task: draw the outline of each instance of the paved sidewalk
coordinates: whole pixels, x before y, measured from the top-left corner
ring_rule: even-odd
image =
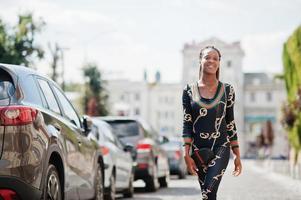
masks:
[[[233,160],[230,160],[226,173],[224,177],[218,194],[219,200],[301,200],[301,180],[295,180],[287,176],[270,172],[264,169],[257,166],[254,161],[250,160],[243,160],[243,174],[239,177],[234,177],[230,174],[233,169]]]

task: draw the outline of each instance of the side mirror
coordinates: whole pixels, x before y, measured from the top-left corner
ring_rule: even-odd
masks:
[[[127,143],[124,147],[124,151],[131,152],[134,150],[134,146],[130,144]]]
[[[135,161],[137,157],[137,152],[133,145],[128,143],[124,146],[124,151],[129,152],[130,152],[132,159]]]
[[[85,135],[87,136],[88,134],[92,129],[92,120],[89,116],[85,115],[82,117],[83,126]]]
[[[159,137],[160,139],[159,138],[160,144],[164,144],[169,142],[169,139],[165,136],[161,136]]]

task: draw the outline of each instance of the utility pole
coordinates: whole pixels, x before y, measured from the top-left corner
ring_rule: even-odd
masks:
[[[65,50],[69,50],[69,48],[65,47],[60,47],[60,50],[59,48],[61,55],[61,62],[62,70],[61,72],[62,82],[61,86],[63,91],[65,91],[65,80],[64,76],[65,72],[65,67],[64,52]]]

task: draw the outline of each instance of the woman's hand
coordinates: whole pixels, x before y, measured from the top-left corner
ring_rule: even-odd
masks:
[[[191,157],[192,156],[187,155],[185,156],[184,157],[187,168],[187,170],[188,170],[190,174],[195,175],[197,175],[197,172],[198,170],[194,161]]]
[[[234,165],[235,167],[233,172],[233,176],[239,176],[241,174],[242,170],[242,166],[240,157],[236,157],[234,160]]]

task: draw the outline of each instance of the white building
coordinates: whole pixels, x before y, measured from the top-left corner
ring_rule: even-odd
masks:
[[[256,138],[261,132],[264,123],[268,120],[272,122],[275,136],[274,147],[273,145],[272,157],[287,156],[288,150],[288,143],[287,138],[285,132],[280,123],[281,117],[281,108],[283,103],[286,99],[286,92],[284,82],[280,80],[274,78],[272,73],[270,75],[263,73],[245,73],[244,76],[245,82],[244,89],[245,93],[244,108],[245,115],[244,119],[245,121],[246,135],[245,139],[248,144],[254,143]]]
[[[153,83],[141,82],[132,82],[123,80],[108,81],[108,90],[110,93],[109,105],[111,105],[110,109],[113,115],[129,115],[131,116],[138,115],[142,117],[152,125],[161,135],[176,136],[180,136],[182,127],[182,106],[181,102],[182,88],[180,84],[163,84],[158,81]]]

